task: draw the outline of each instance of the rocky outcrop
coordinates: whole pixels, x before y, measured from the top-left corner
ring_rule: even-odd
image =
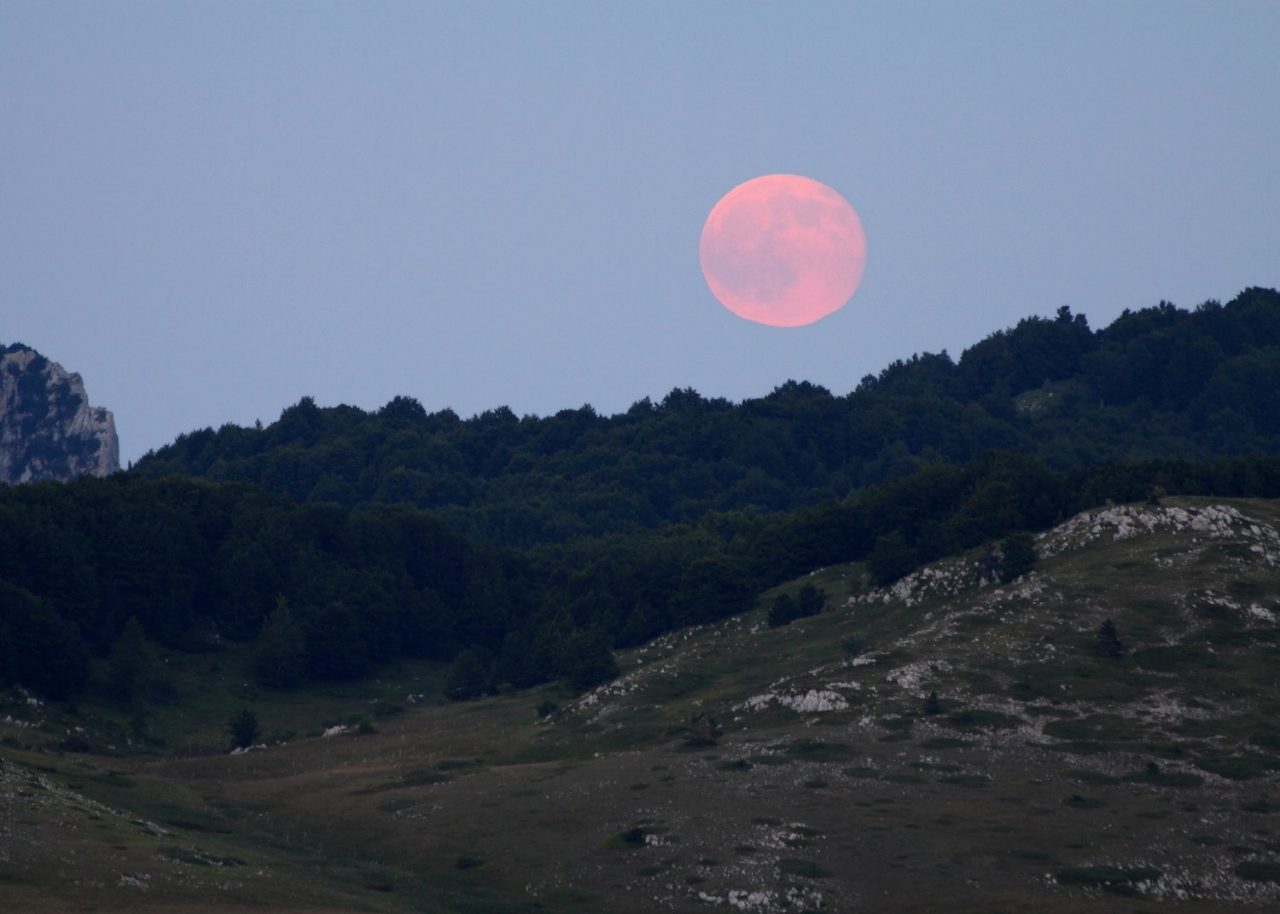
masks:
[[[91,407],[80,374],[70,373],[29,347],[15,344],[0,350],[0,483],[13,484],[43,480],[69,480],[85,474],[103,476],[119,470],[119,446],[112,413],[102,407]]]

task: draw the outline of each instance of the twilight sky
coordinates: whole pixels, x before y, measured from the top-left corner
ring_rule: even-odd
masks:
[[[953,354],[1027,314],[1050,315],[1064,303],[1101,327],[1126,308],[1230,298],[1247,285],[1280,287],[1280,2],[746,2],[742,0],[459,2],[77,2],[0,0],[0,342],[25,341],[84,377],[93,403],[114,410],[125,460],[199,427],[272,420],[303,395],[373,409],[400,393],[465,416],[504,404],[523,415],[591,404],[606,414],[683,386],[736,400],[763,395],[788,378],[813,380],[841,395],[897,357],[946,348]],[[858,209],[868,240],[866,274],[851,305],[808,328],[776,329],[738,319],[714,300],[699,271],[698,240],[706,213],[731,186],[773,171],[807,175],[835,188]]]

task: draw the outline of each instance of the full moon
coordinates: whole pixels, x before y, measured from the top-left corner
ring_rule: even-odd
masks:
[[[711,293],[728,309],[744,319],[781,328],[808,325],[843,307],[856,291],[863,275],[866,253],[865,235],[859,218],[850,204],[831,187],[807,177],[785,174],[759,176],[733,188],[716,203],[706,220],[700,240],[700,264]]]

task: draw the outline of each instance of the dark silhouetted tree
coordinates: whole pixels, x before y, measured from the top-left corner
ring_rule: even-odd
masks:
[[[110,697],[124,707],[131,707],[136,700],[140,698],[149,687],[154,671],[155,661],[153,651],[135,617],[130,616],[116,641],[106,667],[106,685]]]
[[[360,677],[369,671],[371,664],[367,642],[356,615],[343,602],[332,602],[320,610],[313,612],[306,624],[306,650],[310,674],[317,679],[351,679]]]
[[[798,617],[796,601],[787,593],[782,593],[775,598],[767,614],[767,621],[770,627],[779,627],[787,625]]]
[[[896,582],[916,568],[917,560],[915,550],[906,540],[902,533],[894,531],[878,537],[866,560],[873,584],[883,587]]]
[[[66,699],[79,692],[87,684],[89,652],[75,627],[44,607],[39,599],[27,591],[0,581],[0,688],[17,683],[50,699]]]
[[[819,614],[826,605],[826,592],[810,583],[805,583],[794,597],[787,593],[779,594],[770,608],[767,618],[768,624],[772,627],[784,626],[797,619]]]
[[[560,676],[574,691],[584,691],[615,678],[618,674],[618,667],[607,636],[602,630],[578,630],[569,638],[564,647],[561,659]]]
[[[488,691],[490,675],[489,666],[475,650],[465,649],[455,658],[445,682],[444,691],[447,698],[457,701],[479,697]]]
[[[999,567],[1000,580],[1004,583],[1010,583],[1033,569],[1037,558],[1033,536],[1026,533],[1015,533],[1002,540]]]
[[[796,600],[798,617],[807,617],[821,613],[825,607],[826,601],[826,592],[810,583],[806,583],[801,587]]]
[[[295,620],[285,597],[279,595],[275,608],[264,622],[258,637],[253,656],[254,672],[260,682],[272,688],[286,688],[299,684],[305,678],[307,670],[306,635],[302,628]]]
[[[1100,625],[1097,632],[1095,643],[1095,651],[1102,656],[1110,658],[1120,657],[1124,654],[1125,648],[1118,636],[1117,628],[1111,619],[1107,618]]]
[[[683,730],[685,737],[684,743],[687,748],[699,748],[713,746],[718,743],[723,732],[722,727],[716,719],[703,712],[698,712],[690,716],[689,723]]]
[[[233,746],[237,748],[246,748],[253,745],[259,735],[260,727],[255,713],[247,709],[242,709],[228,721],[227,732],[231,737]]]

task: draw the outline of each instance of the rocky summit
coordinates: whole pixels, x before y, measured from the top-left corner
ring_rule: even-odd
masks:
[[[0,483],[13,484],[44,480],[66,480],[84,475],[105,476],[119,469],[119,444],[111,411],[91,406],[80,374],[71,373],[31,348],[16,343],[0,350]]]

